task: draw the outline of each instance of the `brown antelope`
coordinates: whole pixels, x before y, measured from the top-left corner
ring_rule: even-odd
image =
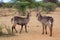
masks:
[[[52,36],[52,32],[53,22],[54,21],[52,17],[48,16],[43,16],[39,13],[36,14],[38,15],[36,15],[39,22],[41,22],[43,27],[43,31],[42,34],[44,34],[44,29],[46,34],[47,34],[47,25],[49,27],[50,31],[50,36]]]
[[[27,25],[30,19],[30,14],[31,13],[27,12],[27,17],[23,18],[18,16],[14,16],[11,20],[11,23],[13,20],[14,23],[12,27],[12,33],[14,28],[17,33],[16,27],[15,29],[16,25],[21,25],[21,27],[20,34],[23,28],[24,25],[25,27],[25,31],[28,32],[27,29]]]

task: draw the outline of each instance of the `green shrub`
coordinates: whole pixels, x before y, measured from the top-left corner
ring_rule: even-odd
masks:
[[[29,3],[30,2],[22,2],[18,1],[18,3],[17,1],[13,7],[17,9],[19,13],[22,13],[22,15],[25,15],[25,12],[27,7]]]
[[[3,3],[3,8],[12,8],[13,4],[14,3],[5,3],[4,5]]]
[[[56,4],[55,3],[47,2],[48,3],[41,2],[37,2],[36,5],[38,8],[39,9],[40,7],[40,10],[45,11],[47,13],[48,13],[55,10],[56,6]]]
[[[0,24],[0,35],[4,34],[2,32],[3,27],[1,25]]]
[[[49,3],[44,3],[42,7],[42,10],[47,12],[47,13],[51,11],[54,11],[56,7],[56,4],[55,3],[47,2]]]
[[[57,2],[56,4],[59,8],[60,6],[60,2]]]
[[[12,32],[9,26],[7,27],[5,27],[9,35],[12,35]]]

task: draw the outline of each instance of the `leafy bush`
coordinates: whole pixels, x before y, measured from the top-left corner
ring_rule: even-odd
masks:
[[[14,8],[16,8],[20,14],[22,11],[22,15],[26,15],[25,14],[26,9],[29,4],[29,2],[21,2],[19,1],[15,3]]]
[[[4,34],[2,32],[3,27],[1,25],[0,24],[0,35]]]
[[[2,30],[4,27],[7,31],[9,36],[10,35],[13,35],[11,30],[9,26],[7,27],[5,24],[3,28],[3,25],[0,25],[0,36],[6,34],[2,32]]]
[[[12,8],[13,4],[14,3],[5,3],[4,5],[3,3],[3,8]]]
[[[51,11],[54,11],[56,7],[56,4],[54,3],[49,2],[47,3],[43,3],[39,5],[42,7],[42,10],[47,12],[47,13]]]
[[[9,35],[12,35],[12,32],[9,26],[7,27],[5,27]]]
[[[37,9],[42,8],[43,8],[44,5],[43,4],[45,3],[41,2],[36,2],[35,5]]]
[[[38,9],[41,8],[39,9],[48,13],[55,10],[56,6],[56,4],[55,3],[47,2],[48,3],[41,2],[37,2],[36,5],[38,8]]]
[[[60,6],[60,2],[57,2],[56,4],[59,8]]]

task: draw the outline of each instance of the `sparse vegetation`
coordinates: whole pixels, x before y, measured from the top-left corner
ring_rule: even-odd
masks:
[[[48,13],[55,10],[56,6],[57,8],[56,3],[59,7],[60,2],[55,3],[49,2],[45,3],[47,2],[44,3],[43,1],[39,2],[35,2],[35,0],[14,0],[16,1],[12,0],[15,2],[11,3],[7,3],[3,4],[3,8],[13,8],[11,9],[16,8],[14,9],[18,10],[19,14],[24,15],[25,15],[26,9],[28,9],[37,8],[35,9],[46,11],[44,12]]]
[[[12,8],[13,4],[14,3],[5,3],[4,5],[3,3],[3,8]]]
[[[17,3],[13,6],[18,10],[19,14],[22,13],[21,15],[25,15],[25,13],[27,6],[29,3],[27,2],[15,2]]]
[[[9,26],[4,28],[7,30],[8,34],[8,35],[12,35],[12,32]]]
[[[56,6],[56,4],[49,2],[48,3],[44,3],[42,10],[48,13],[55,10]]]
[[[9,26],[3,25],[5,26],[1,25],[0,26],[0,36],[7,34],[8,35],[15,35],[13,34],[12,33],[12,32]],[[3,29],[5,28],[7,32],[8,33],[3,33]]]
[[[4,34],[2,32],[3,27],[1,25],[0,24],[0,35]]]
[[[60,6],[60,2],[57,2],[56,4],[59,8]]]
[[[48,13],[55,10],[56,6],[57,7],[55,3],[48,2],[46,3],[42,2],[38,2],[37,5],[39,7],[38,10],[40,7],[40,10],[45,11],[47,13]]]

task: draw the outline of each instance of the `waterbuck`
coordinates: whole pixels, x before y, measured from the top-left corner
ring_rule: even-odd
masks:
[[[27,16],[23,18],[24,17],[14,16],[11,20],[11,22],[14,22],[12,28],[12,33],[14,28],[17,33],[16,27],[15,29],[16,25],[21,25],[21,27],[20,34],[23,28],[23,26],[25,26],[25,30],[27,33],[27,25],[30,19],[30,12],[27,12]]]
[[[43,16],[39,13],[41,12],[37,13],[36,18],[37,16],[38,21],[42,23],[43,29],[42,35],[43,33],[44,35],[44,29],[46,34],[47,34],[47,25],[49,27],[50,31],[50,36],[52,36],[52,32],[53,22],[54,21],[52,17],[50,16]]]

